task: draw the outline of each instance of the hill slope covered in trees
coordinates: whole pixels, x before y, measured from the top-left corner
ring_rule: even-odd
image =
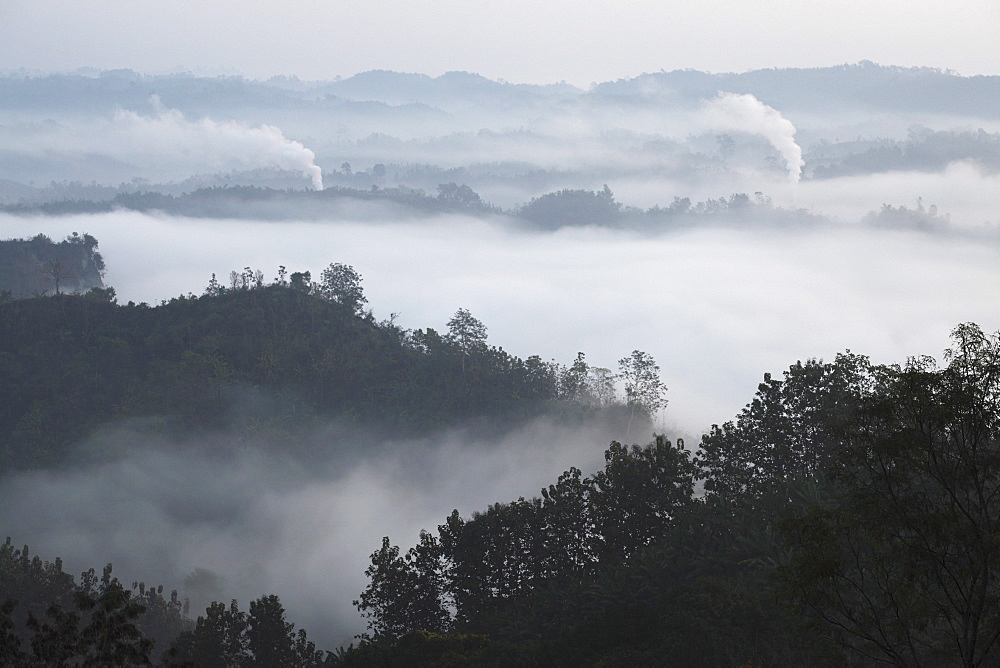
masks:
[[[461,308],[445,333],[428,330],[404,331],[391,322],[377,322],[361,308],[365,301],[358,276],[349,266],[333,264],[315,284],[308,272],[285,275],[266,286],[259,271],[234,272],[228,288],[213,279],[204,295],[173,298],[157,306],[116,303],[111,291],[0,302],[0,375],[4,380],[4,409],[0,416],[0,468],[41,467],[59,463],[72,445],[109,421],[143,420],[142,427],[180,435],[200,430],[226,430],[244,439],[260,435],[294,445],[292,435],[325,420],[387,434],[401,435],[461,424],[504,426],[543,413],[572,415],[609,407],[614,401],[609,376],[595,376],[581,356],[571,369],[533,356],[523,360],[487,344],[485,326]]]

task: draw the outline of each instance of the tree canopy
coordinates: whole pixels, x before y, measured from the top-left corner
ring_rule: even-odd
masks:
[[[438,538],[426,532],[404,560],[386,537],[368,572],[373,581],[359,602],[373,634],[357,651],[395,655],[419,629],[455,639],[472,632],[488,639],[487,646],[511,663],[538,662],[555,665],[662,665],[666,657],[686,665],[994,665],[1000,654],[1000,592],[997,555],[1000,535],[1000,339],[969,323],[956,328],[942,368],[929,357],[912,358],[906,365],[872,365],[867,358],[847,351],[829,363],[811,359],[791,366],[780,379],[768,374],[739,418],[707,433],[697,454],[658,437],[646,447],[610,444],[604,469],[586,478],[572,468],[535,498],[495,504],[466,518],[454,511],[438,529]],[[394,614],[391,628],[380,621],[384,610]],[[433,610],[432,623],[416,610]]]

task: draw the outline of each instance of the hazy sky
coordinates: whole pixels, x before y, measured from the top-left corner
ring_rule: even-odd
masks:
[[[948,67],[964,75],[1000,73],[1000,4],[994,0],[715,0],[685,1],[453,0],[287,0],[277,3],[236,0],[154,2],[99,0],[4,0],[0,5],[0,69],[72,70],[79,67],[126,68],[152,73],[186,70],[201,74],[238,73],[259,79],[283,73],[306,79],[328,79],[377,68],[438,74],[459,69],[516,82],[542,83],[564,80],[581,86],[652,71],[690,68],[716,72],[775,67],[834,65],[868,59],[885,65]]]

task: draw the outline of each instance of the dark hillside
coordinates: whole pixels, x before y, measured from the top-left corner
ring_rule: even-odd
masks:
[[[0,294],[7,293],[10,297],[19,298],[70,292],[85,292],[93,288],[103,288],[104,261],[97,249],[98,243],[94,236],[74,234],[55,244],[48,236],[40,234],[30,239],[13,239],[0,241]]]
[[[142,418],[154,429],[177,434],[209,429],[230,429],[245,436],[263,433],[289,435],[323,417],[387,434],[404,434],[462,423],[500,425],[545,412],[559,404],[559,367],[534,357],[522,360],[483,343],[471,347],[431,330],[404,331],[389,323],[378,324],[352,307],[288,284],[214,290],[214,294],[176,298],[159,306],[114,304],[106,291],[0,303],[0,386],[3,392],[0,414],[0,469],[43,466],[61,462],[71,445],[107,421]]]

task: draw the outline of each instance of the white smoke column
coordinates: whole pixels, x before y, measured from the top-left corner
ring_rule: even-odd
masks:
[[[804,163],[801,148],[795,141],[796,128],[775,109],[763,103],[751,94],[739,94],[720,92],[716,97],[706,102],[705,109],[705,119],[712,127],[763,135],[785,160],[790,181],[793,185],[798,183]]]
[[[237,121],[216,121],[206,117],[196,121],[188,121],[179,110],[164,108],[157,95],[150,99],[156,111],[156,116],[144,116],[128,110],[117,110],[106,141],[116,136],[122,140],[106,143],[112,154],[140,164],[161,160],[186,163],[194,171],[224,170],[238,168],[272,167],[300,172],[310,178],[313,189],[323,190],[321,167],[315,165],[315,153],[299,142],[286,138],[278,127],[267,125],[252,127]]]

